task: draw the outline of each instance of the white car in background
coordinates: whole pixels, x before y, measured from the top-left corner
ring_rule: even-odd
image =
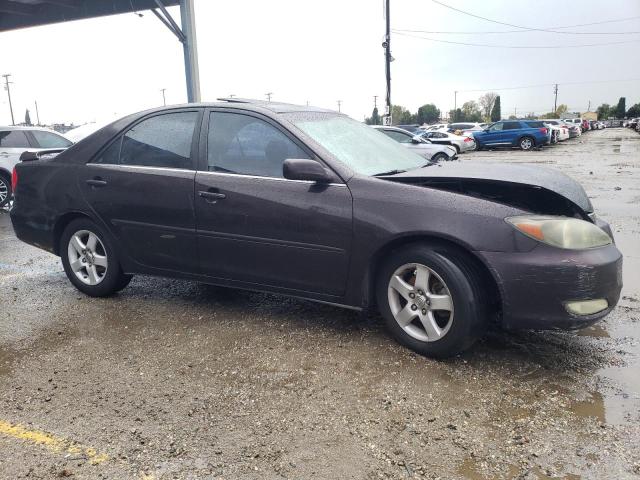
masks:
[[[445,129],[447,128],[447,124],[436,124],[432,125],[420,127],[421,130],[429,131],[433,131],[438,130]]]
[[[453,146],[459,154],[469,151],[475,150],[476,146],[475,141],[472,137],[468,136],[456,135],[447,131],[439,130],[441,131],[427,131],[423,133],[419,133],[420,136],[429,140],[432,144],[448,145]]]
[[[551,143],[554,143],[566,140],[570,138],[569,128],[562,120],[558,119],[544,119],[540,121],[543,121],[551,130],[552,136]]]
[[[66,149],[74,143],[59,133],[40,127],[25,127],[7,126],[5,127],[0,127],[0,208],[8,204],[11,198],[11,175],[14,167],[20,160],[20,156],[26,151],[36,152],[51,149]]]
[[[458,135],[467,136],[473,136],[473,132],[482,131],[487,127],[488,123],[466,122],[459,122],[457,123],[452,123],[447,125],[447,131],[454,134]]]
[[[457,151],[454,147],[447,145],[439,145],[433,144],[427,139],[423,138],[419,135],[415,135],[411,132],[397,127],[389,126],[374,126],[372,127],[390,138],[400,143],[405,147],[418,154],[431,162],[437,163],[442,161],[457,160]]]

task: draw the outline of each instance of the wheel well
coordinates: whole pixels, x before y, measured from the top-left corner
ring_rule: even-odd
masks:
[[[76,212],[70,212],[61,216],[56,222],[53,232],[53,236],[54,244],[53,246],[55,255],[60,255],[60,239],[62,234],[69,223],[76,219],[80,218],[91,219],[88,215],[82,213]]]
[[[0,168],[0,176],[4,177],[6,180],[11,181],[11,173],[4,169]]]
[[[484,262],[476,255],[460,244],[450,240],[432,236],[423,235],[405,237],[395,240],[383,246],[372,257],[366,277],[365,303],[369,307],[376,307],[376,281],[378,272],[386,258],[394,251],[409,247],[416,244],[427,244],[437,250],[440,246],[456,252],[456,256],[470,265],[480,278],[482,287],[485,291],[486,297],[492,300],[489,306],[491,321],[497,323],[501,315],[502,297],[500,289],[494,276]]]

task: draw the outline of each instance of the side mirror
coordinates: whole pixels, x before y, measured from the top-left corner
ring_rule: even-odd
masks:
[[[318,162],[314,160],[304,159],[286,159],[283,164],[283,174],[285,179],[311,181],[322,183],[327,183],[332,181],[333,177],[328,169],[327,169]]]
[[[19,159],[21,162],[25,162],[38,160],[38,155],[36,152],[26,151],[20,155]]]
[[[418,144],[423,143],[423,139],[422,137],[418,135],[414,135],[412,138],[411,143],[414,144]]]

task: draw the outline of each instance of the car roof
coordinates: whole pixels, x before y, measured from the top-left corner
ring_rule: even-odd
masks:
[[[33,126],[0,126],[0,130],[4,130],[5,131],[10,130],[33,131],[42,131],[46,132],[53,133],[64,136],[64,135],[54,130],[43,127]]]
[[[405,129],[394,126],[375,125],[371,127],[375,128],[373,129],[388,130],[401,132],[412,136],[414,135],[413,133]]]

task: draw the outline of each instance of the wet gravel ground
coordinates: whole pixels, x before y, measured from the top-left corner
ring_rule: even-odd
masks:
[[[605,321],[578,333],[492,331],[470,352],[444,362],[423,358],[395,344],[384,331],[378,318],[304,301],[263,294],[235,291],[188,282],[138,277],[119,295],[106,299],[85,298],[67,282],[58,258],[17,241],[5,211],[0,216],[0,478],[229,479],[458,478],[462,479],[633,478],[640,477],[640,142],[640,136],[627,129],[606,129],[538,152],[486,151],[462,155],[462,160],[538,163],[557,168],[582,181],[599,214],[612,223],[625,258],[625,284],[620,304]]]

